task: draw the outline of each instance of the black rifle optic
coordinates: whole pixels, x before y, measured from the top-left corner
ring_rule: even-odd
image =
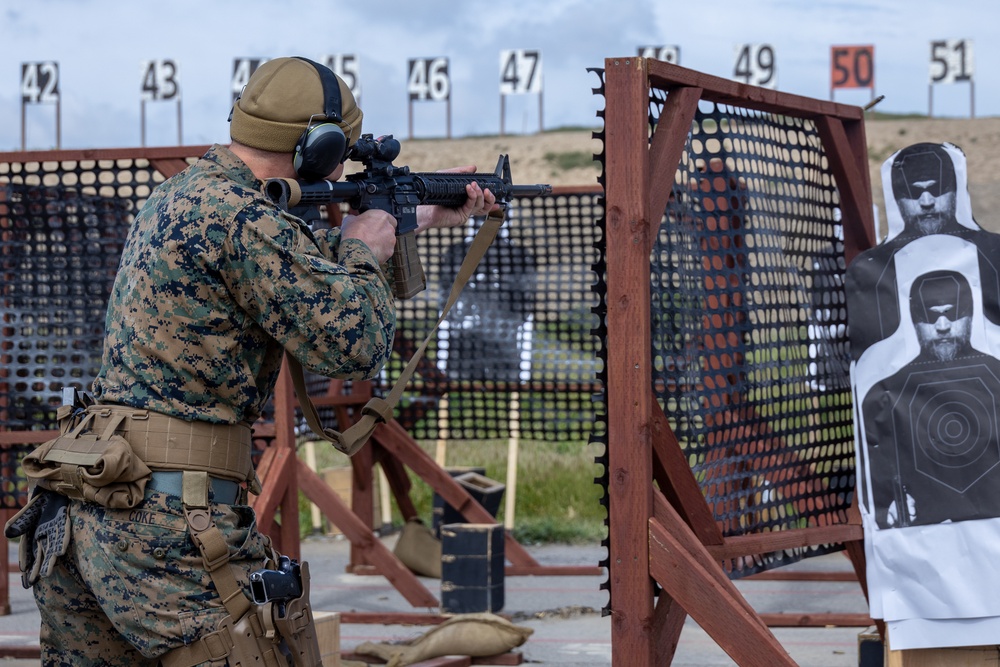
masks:
[[[415,235],[417,227],[416,206],[422,204],[459,207],[467,201],[466,185],[475,181],[483,190],[490,189],[498,202],[507,203],[514,197],[534,197],[552,192],[549,185],[513,185],[508,155],[501,155],[494,173],[450,173],[428,172],[411,173],[408,166],[395,166],[391,163],[400,154],[400,143],[390,135],[377,139],[368,133],[361,137],[351,150],[350,159],[365,164],[364,171],[349,175],[344,181],[323,180],[310,182],[287,179],[268,179],[263,190],[271,200],[286,209],[298,206],[347,202],[352,209],[361,212],[374,208],[386,211],[397,220],[396,243],[393,256],[394,294],[399,299],[411,298],[427,286],[417,249]]]

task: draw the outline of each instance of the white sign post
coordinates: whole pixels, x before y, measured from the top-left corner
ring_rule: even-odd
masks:
[[[141,77],[142,81],[140,94],[141,100],[141,146],[146,147],[146,101],[163,101],[176,100],[177,114],[177,145],[183,145],[181,99],[177,65],[174,60],[168,59],[142,61],[141,66]]]
[[[420,58],[408,60],[408,78],[407,87],[409,104],[408,113],[409,138],[413,139],[413,103],[419,101],[446,102],[446,118],[447,138],[451,139],[451,100],[450,95],[451,87],[449,71],[449,61],[447,57],[437,57],[435,58]]]
[[[543,132],[543,89],[542,60],[540,50],[505,50],[500,52],[500,82],[499,86],[500,98],[500,136],[505,134],[505,116],[506,96],[514,94],[528,94],[537,93],[539,101],[539,132]]]
[[[59,66],[57,62],[51,61],[43,62],[21,63],[21,147],[22,151],[26,150],[26,108],[28,104],[41,104],[50,103],[55,105],[55,116],[56,148],[61,148],[61,108],[59,84]]]
[[[964,82],[968,81],[970,88],[970,118],[975,118],[974,89],[974,58],[973,41],[969,39],[952,39],[950,40],[937,40],[930,43],[929,89],[928,102],[928,116],[933,118],[933,89],[935,84],[948,84]]]

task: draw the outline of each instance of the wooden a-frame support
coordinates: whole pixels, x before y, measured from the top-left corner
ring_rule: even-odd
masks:
[[[607,303],[607,379],[609,540],[613,660],[615,667],[649,667],[671,663],[686,615],[690,615],[739,665],[767,667],[796,664],[727,577],[721,563],[729,558],[821,544],[843,544],[864,589],[864,555],[860,517],[854,510],[848,523],[725,539],[707,505],[686,458],[652,392],[651,331],[634,323],[650,321],[650,254],[691,125],[701,98],[751,109],[809,117],[815,121],[841,195],[847,262],[874,242],[862,109],[756,88],[655,61],[628,56],[605,60],[605,136]],[[648,112],[650,87],[669,91],[650,141]]]
[[[382,574],[413,607],[439,607],[439,601],[399,559],[377,539],[372,530],[373,485],[372,468],[376,462],[382,466],[403,518],[415,517],[418,513],[409,497],[410,482],[404,466],[410,469],[470,522],[494,524],[497,520],[422,449],[397,421],[391,420],[378,426],[369,443],[352,458],[352,502],[350,507],[312,470],[296,457],[294,427],[295,403],[294,390],[287,369],[284,365],[274,395],[275,412],[273,442],[267,448],[257,468],[264,490],[253,502],[260,530],[270,535],[281,553],[299,559],[298,491],[302,491],[351,542],[351,556],[348,570],[357,573]],[[508,532],[505,536],[505,558],[511,563],[505,568],[506,575],[597,575],[604,571],[596,566],[543,566]],[[316,407],[333,407],[342,431],[350,425],[347,406],[359,408],[371,397],[371,385],[365,382],[352,382],[350,394],[340,395],[341,382],[332,379],[331,389],[326,396],[312,398]],[[386,614],[350,614],[351,622],[386,622]],[[408,622],[440,622],[439,616],[396,614]],[[275,514],[280,513],[281,523],[275,522]]]

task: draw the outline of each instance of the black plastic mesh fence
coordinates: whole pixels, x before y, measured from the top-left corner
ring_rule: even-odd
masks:
[[[144,160],[123,159],[38,162],[0,162],[0,266],[4,275],[0,286],[2,325],[0,335],[0,416],[4,430],[42,430],[54,428],[55,408],[60,404],[62,387],[88,388],[100,366],[106,306],[133,213],[162,177]]]
[[[499,235],[435,335],[424,364],[396,417],[416,439],[452,438],[457,439],[507,438],[512,432],[524,438],[586,442],[592,430],[598,363],[593,306],[595,220],[602,215],[599,192],[592,190],[559,191],[546,197],[516,200]],[[451,229],[419,237],[429,289],[400,306],[396,353],[379,385],[387,390],[416,346],[423,341],[438,320],[477,225],[475,221],[466,229]]]
[[[854,455],[843,273],[845,268],[837,191],[814,125],[809,121],[702,102],[672,187],[672,192],[652,256],[653,379],[656,393],[713,512],[727,536],[844,522],[854,487]],[[842,547],[833,546],[775,553],[731,563],[734,577]],[[653,123],[664,99],[661,92],[653,91],[650,108]]]
[[[46,430],[55,428],[55,416],[63,388],[88,389],[100,366],[106,306],[133,211],[162,177],[143,159],[0,162],[0,417],[0,431]],[[16,446],[0,452],[0,507],[14,507],[23,501],[26,488],[17,466],[29,446]]]
[[[562,189],[547,197],[514,201],[503,229],[436,336],[398,411],[399,420],[415,438],[477,439],[507,437],[513,432],[525,438],[586,442],[593,424],[592,398],[597,390],[595,340],[592,334],[594,220],[602,214],[596,188]],[[33,161],[0,158],[0,381],[0,431],[50,430],[56,427],[55,410],[62,401],[62,388],[88,389],[100,366],[106,306],[131,219],[162,175],[145,158]],[[375,384],[375,393],[387,391],[414,350],[434,326],[476,225],[466,229],[440,230],[422,236],[419,241],[429,288],[414,299],[400,303],[395,356]],[[10,468],[0,471],[6,481],[23,451],[13,449]],[[323,394],[327,381],[313,376],[310,390]]]

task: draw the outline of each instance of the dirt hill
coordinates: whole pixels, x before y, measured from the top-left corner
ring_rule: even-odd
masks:
[[[448,166],[475,164],[480,171],[492,171],[501,152],[510,154],[513,178],[516,183],[548,183],[552,185],[596,185],[599,169],[591,157],[602,150],[601,142],[592,138],[591,130],[549,132],[532,135],[518,135],[448,140],[403,140],[403,152],[395,164],[406,164],[416,171],[430,171]],[[1000,118],[979,119],[936,119],[870,120],[866,122],[870,170],[875,201],[881,211],[883,200],[879,171],[882,163],[892,152],[913,143],[950,141],[963,149],[968,159],[970,191],[974,215],[982,227],[1000,233],[1000,175],[997,168],[1000,144]]]

